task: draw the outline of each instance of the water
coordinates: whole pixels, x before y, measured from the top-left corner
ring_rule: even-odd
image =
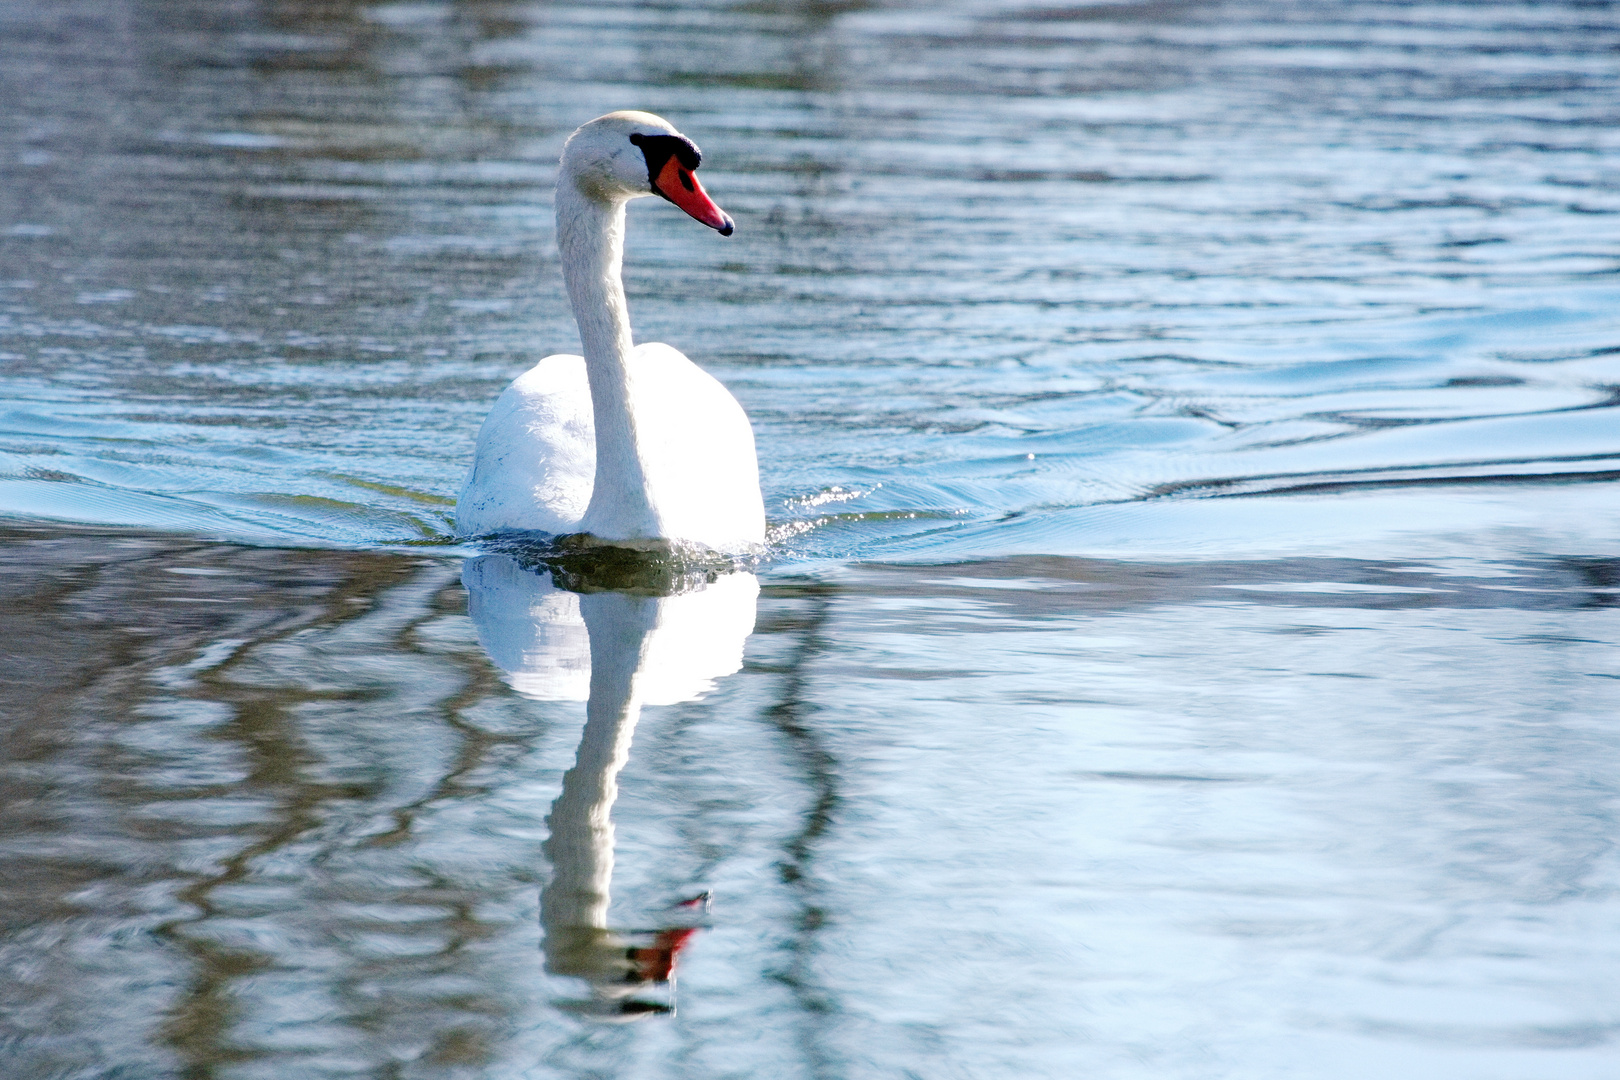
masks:
[[[8,613],[3,731],[4,1074],[17,1077],[1140,1076],[1612,1077],[1619,1055],[1616,822],[1620,248],[1620,22],[1609,4],[402,4],[15,4],[0,10],[0,566]],[[726,381],[754,417],[775,543],[756,577],[548,575],[454,538],[452,499],[488,402],[537,356],[576,347],[551,244],[550,191],[559,143],[579,121],[620,106],[667,114],[705,149],[704,182],[739,225],[723,240],[650,199],[633,207],[627,277],[638,338],[672,342]],[[652,931],[693,923],[673,986],[604,975]],[[645,1003],[640,1023],[604,1023],[625,1000]],[[712,912],[671,906],[710,890]]]

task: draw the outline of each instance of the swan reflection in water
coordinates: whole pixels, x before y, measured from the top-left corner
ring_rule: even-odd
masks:
[[[606,925],[614,858],[614,832],[610,815],[642,705],[670,705],[698,698],[741,667],[744,643],[753,629],[759,585],[753,573],[733,572],[718,577],[641,573],[608,581],[546,569],[531,571],[507,555],[487,555],[468,561],[462,575],[479,641],[516,691],[535,700],[587,701],[587,718],[575,761],[548,816],[549,837],[544,846],[553,873],[540,898],[546,972],[585,980],[591,994],[587,1000],[559,1002],[559,1006],[599,1020],[624,1020],[673,1011],[673,1004],[638,996],[654,986],[672,982],[676,958],[696,932],[709,905],[707,892],[672,905],[662,927],[640,931],[614,930]]]

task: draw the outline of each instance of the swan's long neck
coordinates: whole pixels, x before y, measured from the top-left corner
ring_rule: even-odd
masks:
[[[558,186],[556,205],[558,241],[567,289],[580,333],[593,407],[596,455],[593,494],[581,523],[581,530],[609,540],[660,537],[660,517],[652,500],[637,435],[628,360],[633,344],[622,276],[625,202],[591,197],[565,172]]]

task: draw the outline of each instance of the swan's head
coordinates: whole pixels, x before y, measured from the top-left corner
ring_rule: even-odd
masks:
[[[572,181],[583,194],[595,200],[613,203],[650,195],[662,196],[700,222],[729,237],[734,227],[732,219],[712,201],[694,175],[702,157],[695,144],[662,118],[640,111],[617,111],[600,117],[578,128],[565,144],[561,161],[563,179]]]

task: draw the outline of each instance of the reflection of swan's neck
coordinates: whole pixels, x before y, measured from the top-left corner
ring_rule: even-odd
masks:
[[[562,790],[547,819],[551,834],[544,847],[553,869],[551,881],[541,893],[541,919],[547,934],[547,968],[562,974],[579,974],[576,963],[561,954],[569,951],[566,940],[585,928],[605,928],[612,872],[614,832],[609,815],[617,794],[616,776],[626,763],[641,704],[637,683],[646,642],[658,615],[658,600],[600,592],[581,597],[580,606],[590,637],[591,673],[587,720],[574,766],[564,777]]]

